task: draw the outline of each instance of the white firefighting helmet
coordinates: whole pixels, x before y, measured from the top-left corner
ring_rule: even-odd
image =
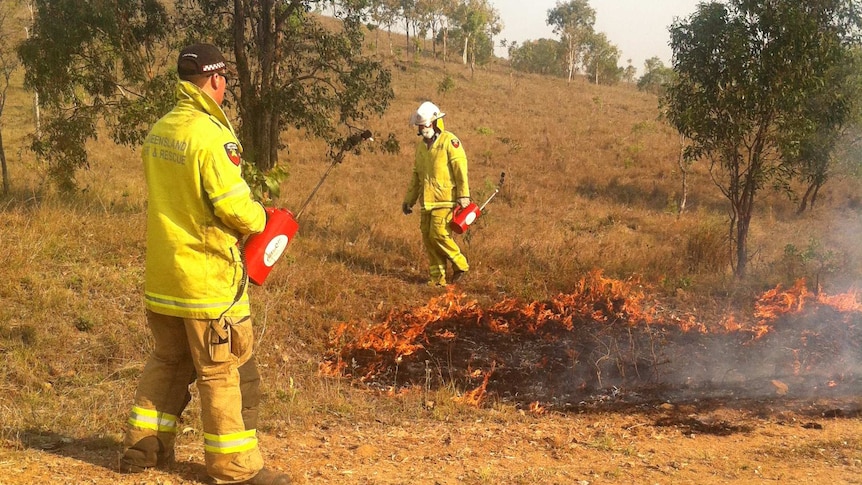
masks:
[[[445,113],[441,112],[439,108],[433,103],[426,101],[421,104],[415,112],[411,115],[410,122],[412,125],[421,126],[430,126],[436,120],[444,117]]]

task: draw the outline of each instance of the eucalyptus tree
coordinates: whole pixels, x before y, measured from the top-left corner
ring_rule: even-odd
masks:
[[[805,136],[801,137],[785,151],[787,160],[796,168],[806,190],[799,200],[798,213],[800,214],[815,206],[821,188],[837,173],[853,173],[862,168],[862,161],[857,154],[853,154],[854,146],[860,143],[859,131],[862,126],[862,57],[862,49],[856,48],[847,62],[834,67],[828,74],[831,80],[829,84],[835,87],[818,96],[814,96],[806,101],[804,106],[808,114],[805,119],[812,121],[816,127]],[[840,116],[835,116],[835,103],[844,103],[849,102],[850,110],[846,113],[840,110]]]
[[[34,22],[28,37],[18,48],[18,54],[25,68],[25,85],[37,92],[44,116],[41,127],[41,136],[33,138],[31,148],[47,166],[47,174],[60,190],[69,191],[77,187],[75,176],[77,170],[89,164],[85,143],[98,137],[98,121],[103,120],[110,136],[119,143],[136,143],[141,141],[150,122],[167,110],[172,103],[169,94],[172,84],[161,65],[167,61],[161,53],[171,31],[169,13],[158,0],[111,2],[71,0],[35,0]]]
[[[593,33],[596,16],[595,10],[590,7],[587,0],[571,0],[567,2],[558,1],[553,9],[548,10],[547,17],[547,24],[553,27],[553,32],[561,37],[561,41],[567,46],[566,65],[568,81],[572,80],[585,47],[587,41]]]
[[[399,14],[400,8],[398,0],[369,0],[369,14],[372,21],[376,24],[377,28],[375,35],[379,37],[379,31],[381,27],[385,27],[387,31],[388,49],[389,55],[393,55],[392,34],[392,27],[396,24]],[[377,51],[378,41],[376,36],[375,43],[375,51]]]
[[[18,69],[18,63],[14,51],[14,41],[16,37],[11,30],[19,27],[15,13],[21,8],[18,1],[11,1],[0,5],[0,174],[2,178],[3,194],[9,194],[11,183],[9,176],[5,148],[2,134],[4,123],[3,113],[8,97],[8,92],[12,75]]]
[[[674,65],[678,78],[668,89],[664,99],[668,119],[689,142],[684,155],[687,160],[706,159],[714,182],[729,202],[731,253],[731,264],[737,277],[745,276],[749,257],[747,246],[750,225],[761,188],[768,187],[787,187],[796,173],[793,154],[798,152],[799,140],[808,139],[820,129],[832,130],[839,126],[850,111],[851,105],[842,96],[836,69],[849,61],[851,47],[859,42],[859,0],[813,0],[805,2],[794,0],[729,0],[725,3],[701,3],[689,18],[676,21],[670,28]],[[820,107],[812,108],[815,99]]]
[[[457,16],[458,0],[437,0],[437,4],[440,10],[439,19],[439,31],[438,36],[440,37],[442,48],[442,59],[444,63],[448,62],[448,49],[451,30],[456,23],[453,19]]]
[[[236,81],[232,85],[240,120],[239,135],[248,155],[260,170],[269,170],[277,165],[281,133],[288,125],[298,128],[335,146],[345,139],[345,127],[361,125],[371,116],[383,114],[393,97],[390,74],[380,61],[371,58],[362,51],[364,35],[363,19],[366,14],[367,2],[360,0],[341,0],[336,15],[341,24],[336,28],[324,26],[320,17],[310,14],[310,7],[317,2],[306,0],[177,0],[177,15],[184,21],[185,43],[200,39],[210,39],[235,61]]]
[[[458,25],[458,33],[462,42],[462,63],[474,69],[476,64],[487,59],[493,51],[493,37],[499,34],[504,26],[498,12],[488,0],[460,0],[453,13],[453,21]]]
[[[620,56],[620,52],[618,47],[612,44],[604,33],[595,33],[595,32],[585,38],[584,49],[584,62],[587,73],[595,84],[605,84],[609,85],[617,83],[621,78],[624,70],[618,66]]]
[[[520,46],[513,44],[509,49],[509,56],[512,67],[518,71],[563,77],[566,75],[562,60],[566,55],[565,45],[555,39],[543,39],[524,41]]]
[[[227,104],[235,108],[239,117],[238,129],[246,160],[263,173],[277,167],[282,131],[291,126],[326,141],[333,147],[340,144],[351,130],[373,115],[383,113],[393,97],[388,70],[362,53],[364,1],[342,0],[335,11],[341,23],[337,26],[325,26],[321,18],[311,14],[312,7],[329,4],[318,0],[176,0],[170,7],[160,0],[125,0],[119,3],[96,0],[35,0],[36,14],[32,35],[17,50],[25,68],[25,84],[38,92],[40,102],[47,110],[42,136],[33,143],[34,150],[48,162],[50,176],[64,189],[75,188],[75,171],[87,165],[86,141],[99,137],[99,122],[103,122],[115,142],[133,145],[140,143],[151,124],[174,104],[176,51],[184,43],[207,41],[218,45],[230,60],[234,72]]]
[[[655,56],[648,59],[644,62],[644,74],[637,80],[637,86],[639,90],[649,92],[658,95],[663,94],[665,87],[674,81],[676,75],[672,67],[666,67],[659,57]]]

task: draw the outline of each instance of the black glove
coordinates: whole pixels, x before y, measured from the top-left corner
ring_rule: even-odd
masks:
[[[406,203],[403,203],[402,206],[402,210],[403,214],[408,215],[412,213],[412,209],[410,205]]]

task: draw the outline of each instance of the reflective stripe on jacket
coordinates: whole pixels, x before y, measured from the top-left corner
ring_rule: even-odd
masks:
[[[240,155],[242,149],[225,114],[214,100],[192,83],[180,81],[176,91],[178,101],[175,107],[155,124],[144,143],[142,154],[148,190],[147,247],[145,294],[147,308],[157,313],[185,318],[214,319],[230,308],[227,316],[240,317],[249,315],[250,311],[244,281],[243,264],[237,241],[245,235],[261,232],[267,220],[263,207],[251,198],[249,187],[241,176]]]
[[[430,210],[440,208],[451,208],[455,206],[457,197],[469,197],[469,189],[466,153],[459,139],[450,132],[443,130],[434,142],[429,150],[423,138],[417,143],[415,155],[415,164],[404,202],[411,207],[419,199],[422,210]],[[440,125],[442,131],[442,120],[437,120]]]

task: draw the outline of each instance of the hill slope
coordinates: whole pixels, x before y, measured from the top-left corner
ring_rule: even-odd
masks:
[[[264,287],[251,290],[265,392],[263,443],[271,463],[310,483],[609,483],[613,481],[727,483],[765,477],[801,482],[813,477],[851,482],[861,459],[856,400],[832,396],[828,401],[770,399],[645,404],[618,409],[611,405],[568,413],[534,413],[491,398],[480,410],[454,401],[469,390],[448,385],[371,394],[352,381],[321,377],[317,370],[335,325],[376,323],[398,309],[420,307],[441,293],[424,286],[426,261],[418,236],[418,216],[401,216],[400,205],[412,162],[413,132],[406,119],[421,101],[431,98],[446,112],[445,125],[462,139],[468,153],[474,198],[484,201],[504,171],[508,181],[480,220],[461,241],[474,269],[458,290],[487,307],[506,298],[543,301],[570,290],[594,267],[621,281],[639,275],[649,295],[662,296],[670,311],[691,312],[713,327],[731,310],[750,313],[759,292],[802,276],[816,277],[831,294],[843,291],[861,275],[859,185],[855,179],[840,180],[828,186],[817,209],[799,218],[783,195],[765,193],[753,227],[754,276],[740,284],[728,279],[724,241],[725,204],[699,164],[690,175],[687,213],[675,214],[682,186],[677,167],[679,140],[659,119],[655,98],[625,86],[609,87],[517,74],[497,65],[472,76],[459,65],[422,60],[393,63],[396,99],[387,115],[368,124],[378,140],[393,132],[401,143],[399,155],[376,150],[349,157],[333,171],[302,218],[299,235]],[[5,252],[0,281],[0,325],[2,437],[0,483],[197,483],[203,471],[196,403],[188,410],[177,469],[128,479],[115,473],[118,441],[138,375],[151,344],[141,301],[144,250],[145,190],[137,152],[100,143],[92,145],[93,164],[79,179],[85,191],[72,200],[52,196],[41,188],[38,166],[22,148],[29,119],[28,96],[18,89],[7,108],[16,121],[8,140],[14,192],[0,205],[0,236]],[[279,204],[292,209],[302,203],[327,167],[324,148],[289,132],[284,160],[292,171]],[[810,256],[795,258],[788,244]]]

